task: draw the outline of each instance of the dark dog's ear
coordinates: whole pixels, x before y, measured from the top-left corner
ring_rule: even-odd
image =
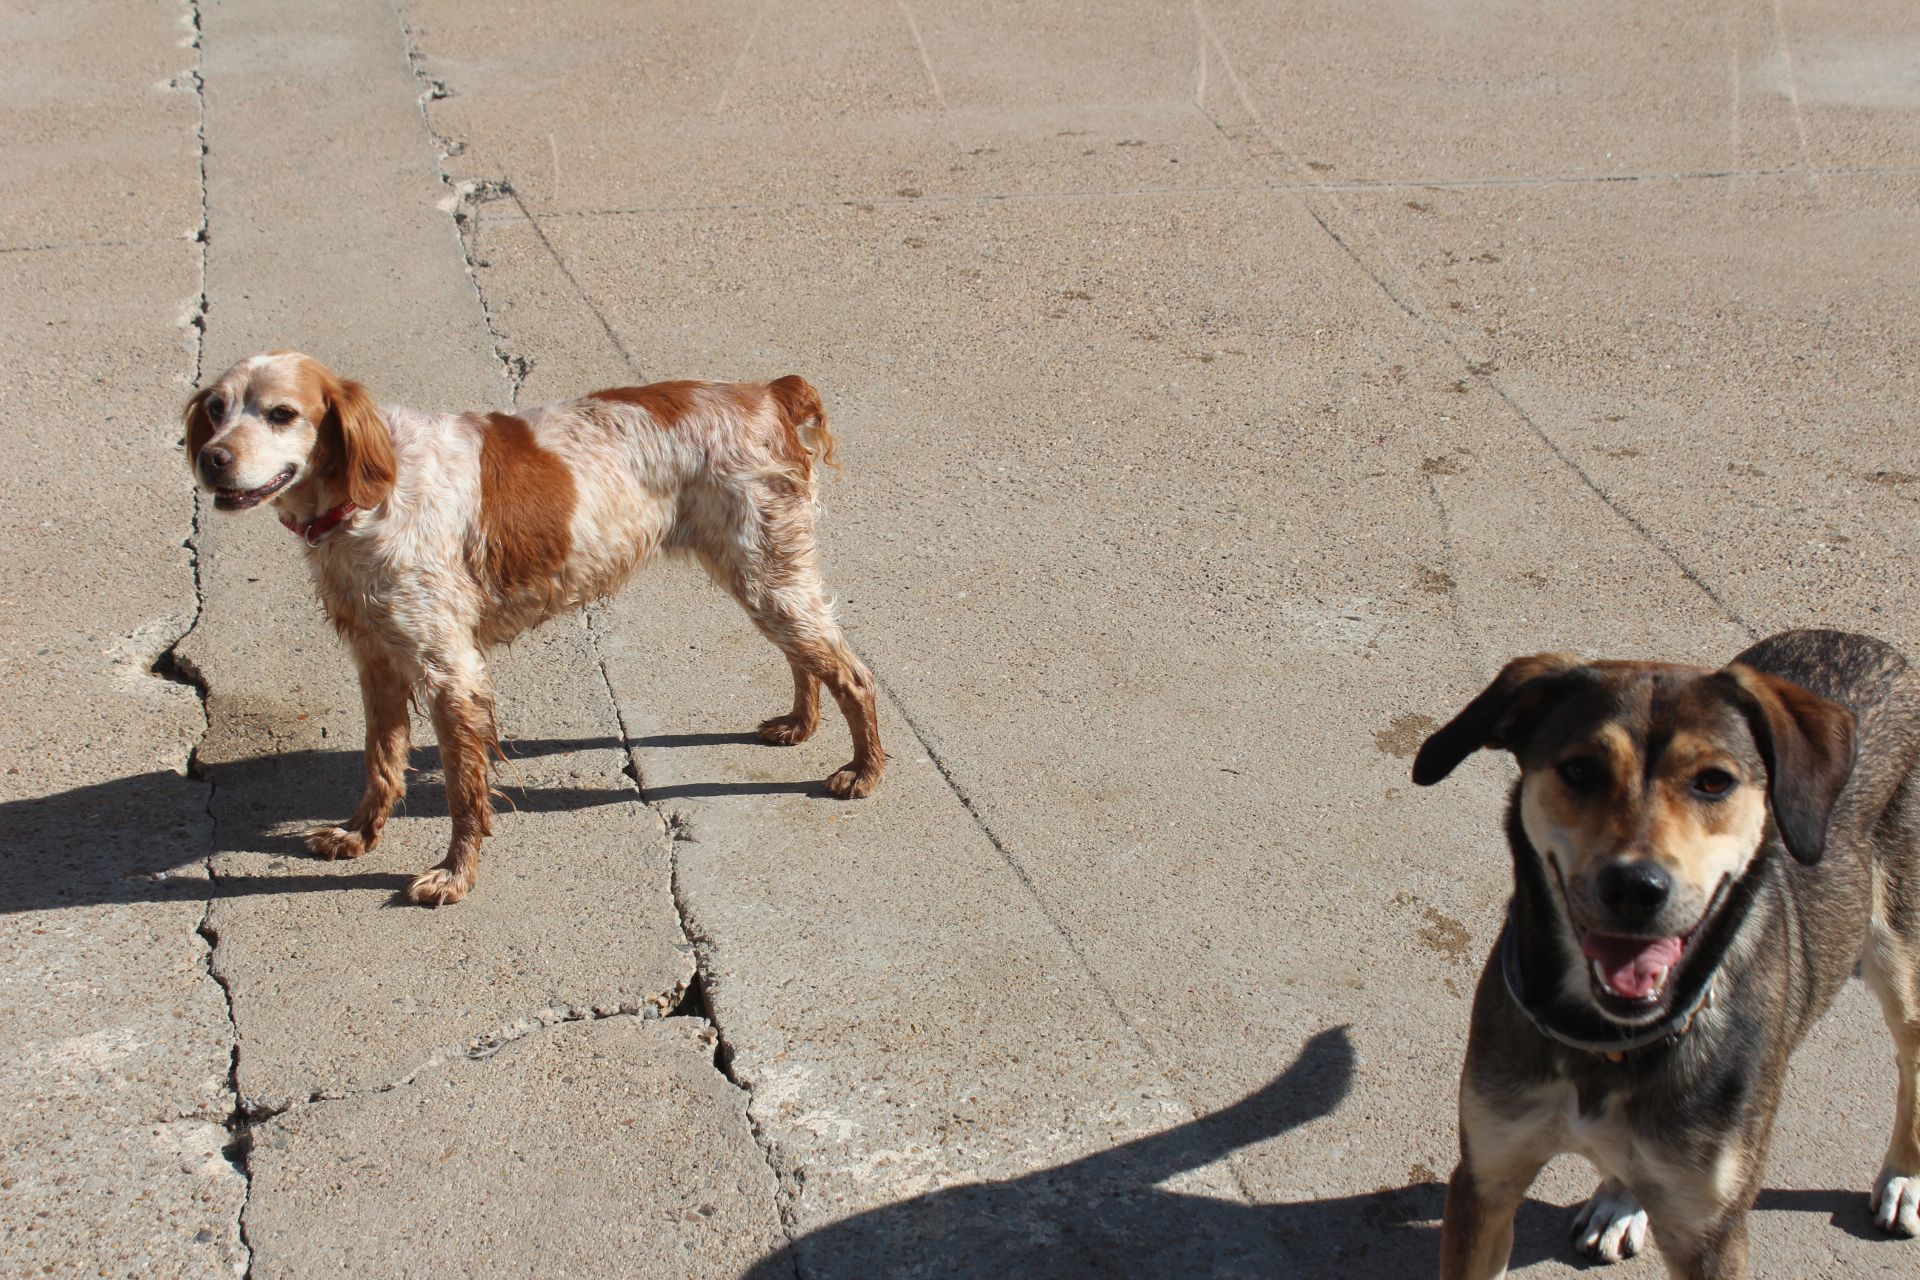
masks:
[[[359,508],[372,509],[387,499],[395,484],[397,468],[387,424],[363,386],[355,382],[329,377],[324,389],[328,409],[322,429],[329,433],[337,431],[341,452],[341,466],[349,499]]]
[[[214,433],[215,425],[206,406],[214,391],[213,386],[197,391],[187,402],[183,410],[183,419],[185,426],[185,448],[186,458],[190,469],[196,469],[199,454]]]
[[[1467,756],[1482,748],[1511,748],[1510,729],[1517,718],[1530,710],[1546,679],[1580,666],[1580,660],[1570,655],[1551,653],[1515,659],[1507,664],[1496,679],[1449,722],[1426,739],[1415,758],[1412,779],[1419,786],[1429,786],[1444,780]]]
[[[1803,864],[1813,864],[1822,858],[1830,810],[1851,774],[1855,756],[1855,718],[1851,710],[1787,680],[1735,662],[1724,673],[1737,687],[1738,700],[1768,771],[1768,797],[1777,829],[1791,854]]]

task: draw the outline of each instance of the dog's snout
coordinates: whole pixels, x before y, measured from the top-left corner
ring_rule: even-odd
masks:
[[[232,450],[224,446],[210,444],[201,449],[197,459],[199,468],[202,474],[210,478],[217,477],[231,467],[234,457]]]
[[[1599,896],[1603,905],[1621,921],[1632,921],[1650,918],[1664,906],[1671,892],[1672,880],[1668,872],[1656,863],[1645,861],[1631,861],[1611,864],[1602,871],[1598,883]]]

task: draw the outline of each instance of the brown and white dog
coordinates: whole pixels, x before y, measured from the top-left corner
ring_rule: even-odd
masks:
[[[879,738],[875,681],[844,640],[818,571],[813,519],[814,463],[832,463],[835,443],[815,387],[796,375],[762,385],[681,381],[607,390],[516,414],[447,414],[376,406],[363,388],[301,353],[273,352],[241,361],[191,397],[184,410],[188,463],[219,509],[238,512],[268,501],[303,542],[320,598],[358,666],[366,720],[365,791],[348,824],[310,832],[308,847],[330,858],[357,858],[375,845],[404,786],[411,697],[427,705],[440,744],[453,832],[446,860],[413,880],[409,897],[422,904],[457,903],[474,884],[480,841],[491,832],[488,769],[499,738],[484,651],[568,610],[611,596],[657,551],[691,551],[790,661],[794,690],[792,709],[759,725],[760,739],[785,745],[805,741],[819,726],[819,685],[831,690],[853,733],[854,759],[824,784],[838,798],[866,797],[881,779],[887,760]]]
[[[1477,986],[1460,1092],[1460,1160],[1447,1191],[1441,1274],[1449,1280],[1491,1280],[1506,1274],[1515,1210],[1540,1167],[1563,1151],[1585,1154],[1605,1179],[1575,1221],[1576,1247],[1595,1260],[1614,1261],[1641,1248],[1650,1224],[1672,1274],[1701,1280],[1745,1274],[1748,1213],[1758,1193],[1790,1055],[1858,965],[1894,1036],[1898,1076],[1895,1129],[1869,1200],[1876,1224],[1891,1235],[1920,1235],[1920,677],[1893,648],[1863,636],[1801,630],[1759,642],[1720,671],[1661,663],[1586,662],[1557,653],[1518,659],[1420,749],[1413,781],[1432,786],[1481,747],[1511,751],[1521,767],[1505,824],[1516,876],[1507,924]]]

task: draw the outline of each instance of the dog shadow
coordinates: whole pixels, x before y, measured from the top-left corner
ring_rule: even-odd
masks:
[[[1242,1149],[1332,1115],[1353,1088],[1354,1053],[1345,1027],[1315,1034],[1283,1074],[1239,1102],[1185,1124],[1021,1177],[946,1188],[848,1218],[800,1237],[750,1270],[746,1280],[790,1280],[797,1273],[812,1277],[959,1277],[968,1280],[1080,1280],[1091,1276],[1340,1277],[1432,1274],[1437,1265],[1444,1187],[1435,1181],[1288,1203],[1251,1205],[1170,1186]],[[1517,1220],[1514,1266],[1567,1254],[1571,1211],[1528,1201]]]
[[[307,827],[344,820],[359,796],[363,781],[361,751],[297,750],[204,766],[196,777],[160,769],[44,795],[0,802],[0,915],[86,905],[380,888],[402,896],[413,875],[399,872],[303,874],[292,868],[313,859],[301,839]],[[504,745],[508,768],[496,775],[497,809],[525,813],[561,812],[640,801],[632,787],[593,787],[516,783],[512,765],[585,750],[625,750],[620,738],[600,737],[511,740]],[[437,748],[428,745],[412,751],[407,794],[398,812],[408,816],[444,820],[448,813]],[[826,795],[822,782],[685,783],[648,790],[647,801],[696,796],[770,794]],[[204,875],[209,829],[209,783],[219,793],[211,852],[261,852],[286,863],[270,875],[222,875],[211,885]],[[633,744],[661,748],[761,744],[751,733],[658,735]]]

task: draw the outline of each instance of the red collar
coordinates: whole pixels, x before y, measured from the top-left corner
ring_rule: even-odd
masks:
[[[288,515],[281,515],[281,521],[286,528],[302,537],[308,547],[318,547],[322,541],[359,508],[350,500],[306,521],[299,521]]]

